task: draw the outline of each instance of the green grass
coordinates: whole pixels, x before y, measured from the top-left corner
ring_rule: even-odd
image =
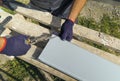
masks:
[[[38,68],[37,68],[34,66],[19,59],[15,59],[11,61],[9,61],[1,67],[0,68],[4,70],[7,74],[10,74],[8,75],[7,76],[7,81],[24,81],[25,78],[30,77],[32,81],[33,80],[43,80],[44,81],[42,76],[39,71]]]
[[[79,17],[79,19],[78,24],[82,25],[91,29],[105,33],[118,38],[120,39],[120,19],[118,18],[111,18],[107,15],[104,15],[101,21],[99,22],[95,22],[95,20],[93,19],[89,19],[91,18],[87,19],[83,17]]]
[[[120,39],[120,18],[117,18],[113,17],[115,18],[111,18],[107,15],[104,15],[100,22],[96,22],[95,20],[90,18],[88,19],[87,19],[84,17],[79,17],[78,22],[78,24],[82,25],[89,28],[97,31],[102,32],[115,37],[119,39]],[[93,42],[89,40],[84,39],[86,40],[84,40],[83,38],[83,41],[95,47],[103,50],[109,52],[118,56],[120,55],[120,52],[113,50],[109,48],[104,47],[104,45],[100,45]]]
[[[15,14],[15,12],[10,10],[10,9],[5,8],[1,6],[0,7],[0,8],[6,12],[10,13],[11,14]]]
[[[22,3],[27,4],[28,4],[30,0],[15,0],[20,2]]]

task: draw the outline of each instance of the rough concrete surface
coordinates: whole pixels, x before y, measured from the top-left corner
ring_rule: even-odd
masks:
[[[111,17],[116,17],[120,18],[120,0],[88,0],[85,6],[82,10],[80,14],[80,16],[85,16],[87,18],[93,18],[97,21],[101,21],[100,20],[103,16],[103,14],[107,14]]]

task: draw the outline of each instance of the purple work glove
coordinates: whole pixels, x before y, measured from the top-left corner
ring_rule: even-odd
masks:
[[[73,32],[73,28],[74,22],[69,19],[66,19],[66,20],[63,24],[61,28],[61,30],[60,35],[59,35],[62,40],[72,41],[70,40],[72,40]]]
[[[25,44],[25,40],[29,37],[22,35],[17,35],[19,36],[15,36],[8,38],[7,37],[7,41],[6,46],[2,52],[3,53],[9,56],[18,56],[26,54],[26,53],[30,48],[32,46]]]

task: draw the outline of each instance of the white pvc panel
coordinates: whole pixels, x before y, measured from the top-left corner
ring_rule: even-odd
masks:
[[[58,38],[60,37],[56,37],[52,39],[48,42],[48,43],[39,57],[40,60],[45,63],[71,76],[79,80],[86,81],[120,81],[120,66],[104,59],[84,49],[77,46],[66,41],[62,41]]]

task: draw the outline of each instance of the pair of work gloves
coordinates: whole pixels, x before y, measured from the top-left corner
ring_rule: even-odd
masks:
[[[9,38],[5,38],[6,40],[6,44],[4,48],[4,49],[0,52],[9,56],[18,56],[26,54],[28,50],[29,50],[31,46],[25,43],[25,41],[28,37],[24,35],[17,35],[19,36],[14,36]],[[60,31],[59,37],[63,40],[71,41],[73,33],[73,28],[74,22],[70,21],[72,20],[67,19],[66,20],[63,24],[61,28],[61,33]]]

